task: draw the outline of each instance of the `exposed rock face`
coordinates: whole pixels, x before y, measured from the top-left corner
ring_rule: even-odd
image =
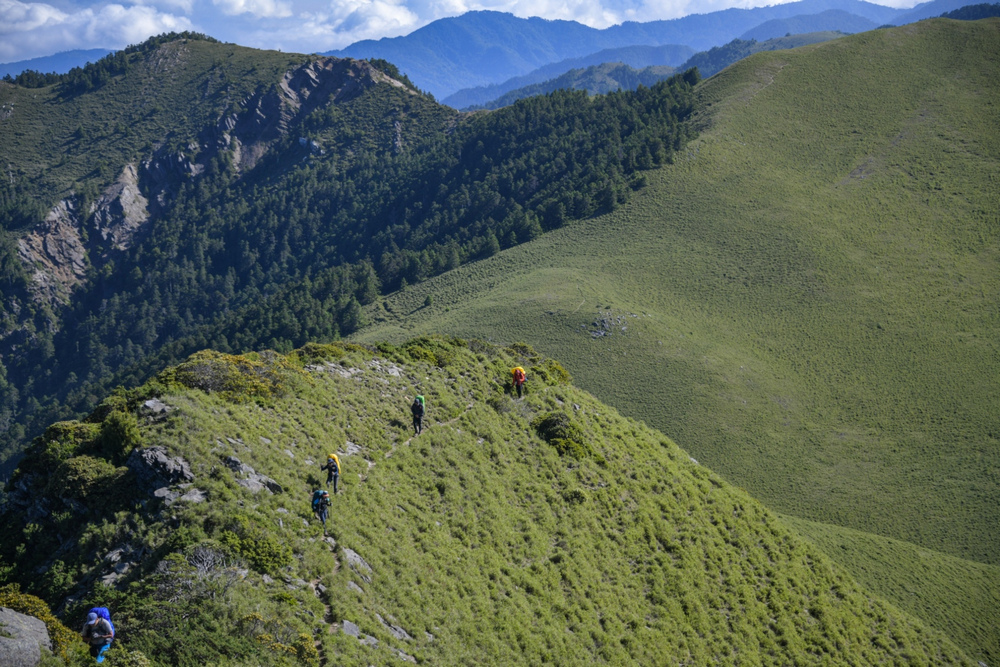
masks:
[[[226,111],[183,150],[160,151],[139,165],[126,165],[118,179],[84,212],[78,197],[71,196],[59,202],[36,228],[19,240],[19,256],[32,272],[35,298],[50,303],[68,303],[73,290],[85,280],[88,266],[105,264],[116,253],[127,249],[133,245],[151,217],[160,214],[169,204],[181,182],[201,176],[212,159],[221,155],[240,171],[250,170],[275,142],[290,132],[299,120],[319,107],[349,101],[375,85],[383,83],[408,90],[404,85],[363,61],[328,57],[313,60],[285,73],[277,84],[262,88],[239,102],[240,112]],[[398,126],[395,147],[397,152],[403,149],[403,140]],[[309,143],[307,149],[316,153],[322,149]],[[85,234],[83,224],[90,220]]]
[[[386,75],[366,62],[328,57],[314,60],[284,74],[279,85],[266,92],[258,92],[242,101],[242,105],[247,111],[239,115],[234,114],[223,116],[216,125],[216,145],[229,147],[233,152],[234,162],[240,170],[251,169],[273,141],[287,134],[298,119],[304,117],[320,106],[342,103],[351,100],[378,83],[384,83],[405,89],[402,83]]]
[[[61,200],[50,212],[43,222],[38,225],[27,235],[18,241],[18,256],[32,273],[32,288],[35,298],[47,302],[67,302],[72,289],[84,279],[87,266],[87,256],[81,233],[81,217],[76,196]]]
[[[51,650],[52,644],[44,623],[37,618],[19,613],[4,607],[0,607],[0,656],[0,665],[7,667],[35,667],[41,660],[41,647]]]
[[[173,485],[192,482],[195,478],[186,460],[180,457],[169,458],[165,449],[161,447],[151,447],[134,450],[126,460],[126,466],[132,471],[140,488],[149,492]]]
[[[224,459],[224,464],[238,476],[243,475],[243,478],[237,478],[236,483],[256,494],[261,491],[266,490],[273,494],[283,493],[283,488],[276,481],[264,475],[258,473],[250,466],[241,462],[237,457],[229,456]]]
[[[133,239],[149,218],[147,199],[140,192],[136,167],[130,163],[125,168],[116,183],[109,187],[93,206],[92,222],[94,231],[101,241],[101,247],[106,258],[110,250],[126,250],[132,243]]]
[[[139,190],[137,170],[132,164],[126,166],[119,177],[86,212],[80,210],[80,201],[75,195],[62,200],[47,214],[46,219],[18,241],[18,257],[32,272],[34,298],[50,303],[68,303],[72,290],[85,280],[88,263],[104,263],[113,252],[127,249],[148,219],[147,202]],[[86,239],[82,230],[88,215],[94,226]]]

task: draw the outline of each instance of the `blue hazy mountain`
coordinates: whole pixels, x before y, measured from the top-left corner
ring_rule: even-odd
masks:
[[[96,62],[113,51],[106,49],[87,49],[61,52],[53,55],[6,63],[0,63],[0,78],[7,75],[16,76],[26,70],[32,70],[42,73],[52,73],[63,74],[68,72],[75,67],[81,67],[89,63]]]

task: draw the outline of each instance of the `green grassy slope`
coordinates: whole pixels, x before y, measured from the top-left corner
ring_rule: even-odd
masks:
[[[508,348],[440,339],[419,339],[375,354],[365,349],[313,346],[289,356],[198,354],[140,390],[110,397],[88,422],[56,424],[25,458],[15,483],[51,511],[23,526],[28,513],[3,515],[5,576],[43,595],[53,607],[70,591],[78,600],[64,615],[68,620],[93,603],[111,607],[123,646],[143,652],[154,664],[387,664],[407,655],[427,664],[972,664],[950,641],[865,591],[758,502],[695,462],[664,435],[625,417],[566,382],[560,366],[520,346]],[[177,493],[205,492],[209,502],[177,501],[168,508],[151,499],[137,504],[129,474],[114,463],[134,447],[159,446],[187,461],[194,478]],[[311,490],[320,485],[319,464],[332,449],[341,452],[343,492],[334,497],[331,545],[307,507]],[[237,484],[230,456],[279,483],[281,493],[253,492]],[[417,391],[428,398],[427,431],[412,438],[407,405]],[[514,401],[506,388],[510,366],[523,365],[533,380],[526,398]],[[95,588],[94,581],[114,567],[125,574],[117,589]],[[543,441],[539,424],[557,414],[565,421]],[[140,406],[154,395],[170,410],[159,417]],[[46,465],[55,471],[51,481],[36,475]],[[345,634],[353,626],[375,643]]]
[[[1000,62],[1000,21],[964,23],[939,20],[858,35],[793,51],[756,54],[703,84],[705,132],[678,163],[651,176],[646,192],[615,214],[566,229],[392,297],[369,313],[374,323],[363,339],[403,338],[417,332],[443,331],[498,340],[525,340],[562,359],[579,383],[603,400],[671,435],[698,459],[783,513],[899,539],[959,557],[996,565],[1000,547],[1000,481],[997,323],[997,226],[1000,209],[1000,121],[995,73]],[[977,612],[995,620],[1000,611],[990,606]]]
[[[899,606],[917,617],[929,619],[933,626],[941,629],[961,646],[981,647],[972,656],[988,664],[995,664],[1000,658],[1000,630],[993,616],[980,614],[983,609],[1000,609],[1000,567],[967,561],[902,542],[828,524],[820,524],[790,517],[782,518],[796,532],[817,544],[838,564],[843,564],[864,587],[883,597],[896,601]]]

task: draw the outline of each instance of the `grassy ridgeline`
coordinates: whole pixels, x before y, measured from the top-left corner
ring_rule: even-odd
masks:
[[[995,220],[1000,216],[1000,109],[996,105],[1000,21],[968,23],[938,20],[853,36],[788,52],[758,54],[703,83],[704,132],[678,163],[649,176],[649,187],[621,211],[555,233],[398,294],[369,310],[372,325],[362,339],[402,339],[426,330],[500,340],[525,340],[564,361],[578,383],[603,400],[671,435],[701,461],[783,513],[900,539],[948,554],[995,565],[1000,549],[1000,489],[997,485],[1000,356],[996,348],[996,296],[1000,291]],[[978,599],[968,616],[997,620],[1000,610]],[[839,557],[861,577],[860,552]]]
[[[995,470],[1000,400],[996,390],[995,296],[1000,290],[993,219],[1000,210],[997,183],[1000,164],[1000,111],[987,102],[997,81],[983,70],[1000,45],[997,21],[967,22],[932,21],[785,52],[758,54],[704,84],[709,126],[683,160],[650,176],[650,187],[620,212],[581,224],[401,293],[370,309],[366,339],[403,338],[415,331],[440,330],[501,340],[526,340],[561,357],[581,384],[614,405],[664,430],[727,477],[786,513],[905,539],[955,555],[993,563],[1000,551]],[[886,62],[871,90],[851,93],[870,61]],[[625,317],[612,331],[600,322]],[[889,71],[917,73],[892,79]]]
[[[22,463],[21,481],[37,488],[53,511],[15,535],[20,516],[5,515],[5,544],[26,546],[9,557],[7,576],[44,594],[53,606],[71,591],[83,598],[65,614],[70,617],[99,602],[113,608],[123,646],[140,651],[157,664],[314,664],[321,659],[340,665],[384,664],[398,659],[397,650],[430,664],[740,663],[755,664],[972,664],[947,639],[866,592],[756,501],[696,463],[662,434],[625,417],[568,383],[559,366],[520,346],[508,348],[440,339],[418,339],[376,355],[364,349],[312,346],[288,357],[200,354],[140,390],[110,398],[88,423],[56,425]],[[123,443],[162,447],[186,460],[208,502],[178,501],[167,509],[109,495],[104,479],[123,474],[112,465]],[[308,509],[311,490],[322,484],[318,465],[332,449],[341,452],[343,493],[334,497],[330,547]],[[118,584],[133,583],[123,591],[93,588],[94,580],[116,566],[102,555],[124,545],[121,564],[145,553]],[[280,483],[280,494],[242,488],[229,456]],[[417,391],[428,398],[427,431],[413,438],[406,405]],[[524,365],[530,377],[527,398],[514,401],[506,386],[511,365]],[[62,482],[47,495],[44,480],[23,478],[47,460]],[[155,394],[169,409],[165,417],[150,416],[140,405]],[[65,475],[85,456],[92,476]],[[377,643],[364,643],[342,631],[352,624]],[[72,520],[82,510],[90,521]]]

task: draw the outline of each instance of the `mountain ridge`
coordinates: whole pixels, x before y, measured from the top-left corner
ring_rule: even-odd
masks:
[[[424,336],[396,346],[310,345],[289,355],[198,353],[143,387],[110,396],[86,421],[54,424],[34,445],[12,481],[13,494],[0,516],[6,576],[47,601],[68,623],[92,605],[108,606],[115,618],[119,647],[156,665],[231,664],[287,665],[329,662],[351,666],[382,660],[534,664],[538,661],[798,661],[818,658],[851,665],[903,658],[972,665],[946,638],[864,591],[761,505],[693,461],[675,443],[573,387],[561,366],[522,345],[500,348],[479,341]],[[338,450],[343,468],[327,531],[307,509],[312,489],[322,487],[318,461]],[[412,436],[406,405],[418,391],[428,399],[427,431]],[[509,392],[509,368],[517,363],[529,373],[527,398],[515,400]],[[77,521],[81,514],[101,518],[101,525]]]

